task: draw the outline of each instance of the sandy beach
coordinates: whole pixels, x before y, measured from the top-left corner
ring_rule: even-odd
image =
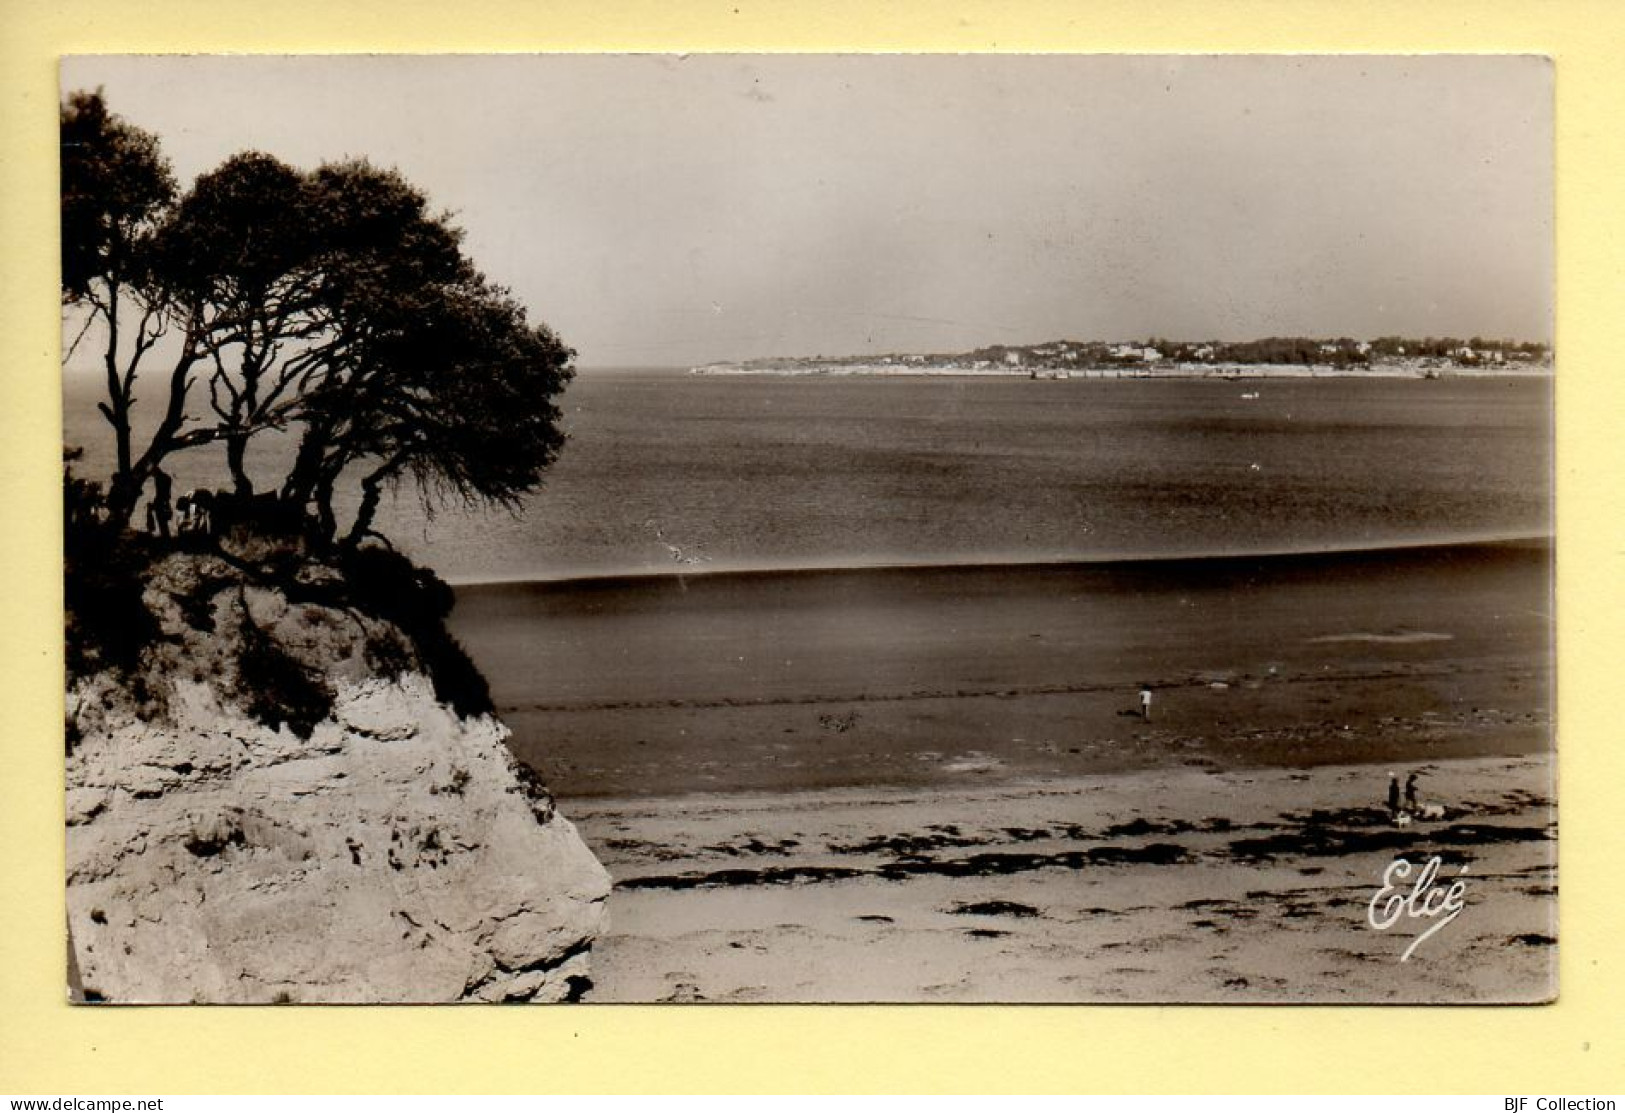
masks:
[[[537,766],[614,878],[609,933],[595,947],[593,1001],[1540,1001],[1555,993],[1555,794],[1551,753],[1550,544],[1533,541],[1352,552],[1056,566],[937,567],[628,578],[461,588],[453,626],[485,671],[518,755]],[[1417,871],[1437,856],[1440,888],[1462,881],[1464,910],[1399,961],[1429,917],[1373,929],[1367,912],[1388,867],[1402,857]],[[1419,801],[1439,814],[1399,828],[1384,807],[1388,771],[1418,774]],[[1154,693],[1150,719],[1137,706],[1142,686]]]
[[[1450,760],[1425,766],[1427,796],[1445,802],[1446,818],[1395,829],[1380,805],[1386,770],[1372,765],[1233,772],[1181,769],[982,787],[973,769],[960,774],[964,787],[578,802],[570,812],[615,879],[608,934],[595,945],[592,1001],[1111,1002],[1529,1002],[1555,994],[1556,885],[1551,763],[1543,758]],[[1444,882],[1465,878],[1465,908],[1401,962],[1402,953],[1432,921],[1407,919],[1381,932],[1368,923],[1368,908],[1390,863],[1402,856],[1418,867],[1438,855]]]

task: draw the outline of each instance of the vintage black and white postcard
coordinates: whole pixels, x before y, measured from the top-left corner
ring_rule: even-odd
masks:
[[[68,57],[61,68],[67,705],[67,908],[75,998],[103,1002],[1546,1002],[1556,995],[1556,804],[1553,721],[1553,67],[1517,56],[645,55],[222,57]]]

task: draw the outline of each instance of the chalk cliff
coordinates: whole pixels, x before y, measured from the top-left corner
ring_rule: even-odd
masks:
[[[106,668],[78,678],[70,687],[67,781],[67,897],[70,937],[84,999],[117,1002],[485,1002],[570,1000],[590,985],[590,947],[603,924],[609,877],[541,786],[510,756],[504,727],[491,715],[455,711],[437,690],[419,643],[391,621],[354,604],[339,572],[314,561],[289,576],[268,575],[267,553],[229,552],[161,555],[143,575],[142,604],[155,621],[154,636],[134,668]]]

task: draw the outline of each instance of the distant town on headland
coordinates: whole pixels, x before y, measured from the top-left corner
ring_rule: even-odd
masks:
[[[1064,340],[1024,346],[996,345],[962,353],[776,357],[707,364],[690,369],[692,374],[857,375],[961,375],[1022,376],[1038,379],[1170,377],[1336,376],[1375,375],[1433,378],[1459,374],[1546,374],[1552,370],[1552,355],[1548,344],[1484,339],[1382,337],[1374,340],[1294,338],[1229,342],[1174,342],[1159,338],[1116,343]]]

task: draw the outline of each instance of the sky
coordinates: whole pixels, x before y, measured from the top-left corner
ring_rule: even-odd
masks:
[[[263,150],[303,169],[355,155],[401,171],[464,229],[470,257],[576,349],[581,366],[695,365],[757,356],[951,351],[1061,339],[1247,339],[1265,336],[1484,336],[1550,342],[1552,329],[1553,207],[1552,66],[1538,57],[512,55],[506,56],[82,57],[63,60],[63,90],[103,88],[112,110],[158,136],[183,185],[242,149]]]

